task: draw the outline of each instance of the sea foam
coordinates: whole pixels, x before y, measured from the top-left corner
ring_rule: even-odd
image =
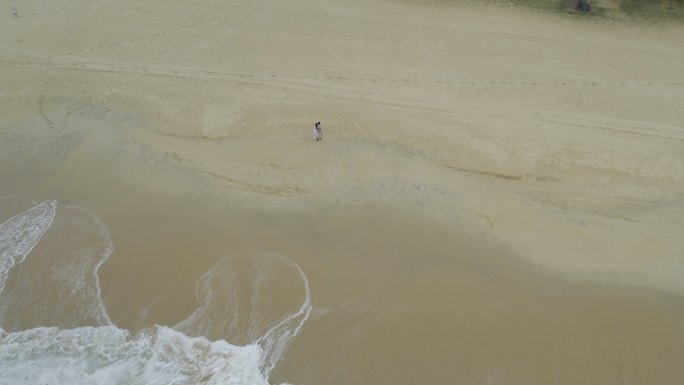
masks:
[[[258,345],[235,346],[223,341],[211,342],[201,337],[191,338],[169,328],[160,326],[134,334],[114,326],[68,329],[40,328],[0,335],[0,385],[67,384],[129,385],[178,384],[219,384],[224,385],[241,384],[268,385],[266,378],[259,369],[259,362],[262,352]]]
[[[20,265],[15,266],[5,280],[6,288],[0,295],[0,324],[8,331],[17,331],[35,327],[52,326],[71,328],[82,326],[99,326],[111,324],[101,299],[98,272],[100,267],[111,255],[113,248],[110,236],[102,221],[92,212],[83,208],[71,206],[55,206],[55,214],[50,227]]]
[[[299,266],[287,257],[277,253],[263,253],[251,257],[229,256],[225,257],[204,274],[197,284],[196,290],[199,306],[197,310],[185,320],[176,325],[174,329],[192,336],[203,336],[213,339],[222,339],[241,344],[255,344],[261,347],[263,353],[260,358],[261,372],[268,376],[282,355],[287,344],[298,332],[309,317],[311,310],[310,290],[307,278]],[[297,302],[301,297],[305,297],[301,304]],[[284,293],[295,293],[286,297]],[[303,285],[302,290],[296,285]]]
[[[56,201],[50,200],[42,203],[24,212],[20,213],[0,224],[0,293],[4,290],[6,280],[10,270],[17,264],[23,262],[28,254],[35,246],[45,233],[50,226],[55,214]]]

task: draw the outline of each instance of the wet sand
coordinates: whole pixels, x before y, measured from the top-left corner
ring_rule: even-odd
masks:
[[[329,209],[316,215],[275,215],[264,211],[229,208],[210,208],[187,199],[100,192],[101,218],[107,225],[116,249],[99,273],[103,300],[113,324],[134,331],[158,325],[174,326],[198,308],[195,287],[199,278],[225,255],[250,257],[275,250],[294,259],[306,273],[312,289],[313,314],[299,335],[291,343],[271,377],[271,383],[319,384],[394,383],[544,383],[571,384],[579,382],[622,383],[679,381],[684,375],[679,363],[684,342],[684,302],[680,296],[647,289],[605,284],[578,282],[533,265],[483,237],[465,236],[421,215],[397,208],[370,204]],[[293,305],[302,298],[299,280],[289,277],[295,291],[261,292],[264,303]],[[52,315],[46,318],[41,307],[34,315],[23,313],[24,327],[61,325]],[[49,254],[61,241],[54,237],[32,252]],[[242,344],[252,341],[226,333],[207,336]],[[254,282],[246,281],[234,287],[242,292],[254,291]],[[33,267],[27,263],[13,273],[26,274]]]
[[[684,221],[684,130],[681,26],[659,29],[585,22],[498,8],[372,1],[233,2],[191,5],[178,2],[26,4],[19,17],[0,25],[0,196],[24,198],[0,206],[1,222],[29,207],[27,199],[87,208],[98,216],[110,235],[114,251],[98,271],[102,302],[114,326],[133,331],[180,324],[206,299],[195,287],[225,256],[255,258],[265,251],[290,257],[306,274],[311,290],[312,313],[273,370],[269,383],[318,384],[578,384],[675,384],[684,382],[681,358],[684,353]],[[209,329],[184,328],[187,333],[244,345],[299,304],[304,293],[297,275],[290,270],[258,297],[265,313],[250,335],[237,335],[222,323],[234,309],[250,309],[247,296],[216,310]],[[25,312],[5,313],[3,329],[12,332],[43,326],[71,327],[102,324],[94,315],[80,326],[27,305]],[[67,250],[68,238],[49,232],[31,253],[49,258],[52,250]],[[11,271],[8,288],[16,287],[39,266],[31,254]],[[254,280],[226,285],[225,291],[259,292]],[[323,142],[310,141],[310,125],[323,121]],[[80,302],[66,302],[58,311],[68,315],[82,311]],[[237,262],[225,268],[226,276],[243,271]]]

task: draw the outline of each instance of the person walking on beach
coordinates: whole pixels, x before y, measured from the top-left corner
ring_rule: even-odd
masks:
[[[320,122],[316,122],[314,125],[313,132],[312,131],[313,137],[313,138],[315,141],[319,141],[322,139],[321,132],[321,124]]]
[[[321,122],[317,122],[316,124],[315,122],[315,127],[314,127],[316,139],[317,140],[319,141],[322,140],[322,135]]]
[[[15,6],[11,7],[10,12],[13,17],[17,17],[17,11],[15,7],[13,7]]]

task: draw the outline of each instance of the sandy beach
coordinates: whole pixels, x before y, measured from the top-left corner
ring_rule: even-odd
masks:
[[[163,341],[181,341],[199,352],[196,365],[176,372],[179,383],[406,384],[684,384],[684,119],[684,26],[672,24],[661,26],[571,17],[523,9],[434,1],[395,0],[119,1],[26,1],[16,5],[19,17],[0,15],[0,241],[0,384],[59,383],[172,383],[153,369],[128,379],[105,371],[65,380],[49,370],[78,373],[79,352],[67,363],[50,355],[53,350],[37,347],[46,372],[24,377],[32,358],[18,359],[10,341],[41,341],[82,338],[81,328],[94,327],[92,340]],[[242,357],[253,364],[209,365],[206,352]],[[312,141],[311,128],[322,121],[323,141]],[[61,337],[40,334],[46,325]],[[250,368],[235,374],[226,367]]]

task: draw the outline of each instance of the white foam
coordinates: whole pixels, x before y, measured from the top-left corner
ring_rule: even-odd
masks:
[[[296,268],[305,286],[305,300],[297,311],[289,316],[273,327],[265,334],[256,341],[262,348],[265,351],[260,360],[260,367],[267,377],[268,377],[284,352],[287,345],[299,332],[302,327],[309,317],[312,309],[309,282],[301,268],[293,261],[289,259],[283,259],[286,263],[290,264]]]
[[[56,206],[56,214],[50,228],[31,252],[31,256],[20,265],[14,267],[6,279],[5,291],[0,292],[0,323],[7,331],[18,331],[33,327],[52,326],[71,328],[82,326],[100,326],[112,323],[102,302],[101,291],[97,271],[110,256],[113,249],[110,236],[102,221],[92,212],[83,208],[71,206]]]
[[[0,293],[4,290],[6,280],[10,270],[17,264],[23,262],[31,251],[43,236],[52,223],[55,213],[56,200],[47,200],[36,206],[9,219],[0,225]]]
[[[198,282],[196,290],[199,306],[197,310],[185,320],[176,325],[174,329],[190,335],[201,335],[213,339],[226,339],[234,343],[257,344],[263,351],[259,366],[267,378],[284,352],[287,345],[298,333],[310,314],[312,306],[308,280],[299,266],[292,260],[280,254],[271,252],[248,257],[225,257],[210,269]],[[296,285],[303,285],[302,300],[298,295]],[[283,293],[293,293],[288,299]]]
[[[267,385],[267,380],[259,368],[259,360],[262,354],[261,348],[257,345],[238,347],[223,341],[211,342],[201,337],[191,338],[166,327],[157,327],[135,334],[113,326],[69,329],[49,328],[36,328],[25,331],[0,335],[0,385],[34,385],[39,384],[62,385],[133,385],[176,384]]]
[[[96,223],[99,234],[103,242],[104,249],[95,257],[99,257],[92,275],[95,281],[96,294],[95,298],[100,312],[99,316],[103,323],[112,324],[104,305],[101,295],[101,289],[98,272],[102,266],[109,258],[113,252],[113,246],[109,232],[104,224],[97,215],[91,211],[84,208],[73,206],[62,206],[67,209],[79,210],[85,213]]]

